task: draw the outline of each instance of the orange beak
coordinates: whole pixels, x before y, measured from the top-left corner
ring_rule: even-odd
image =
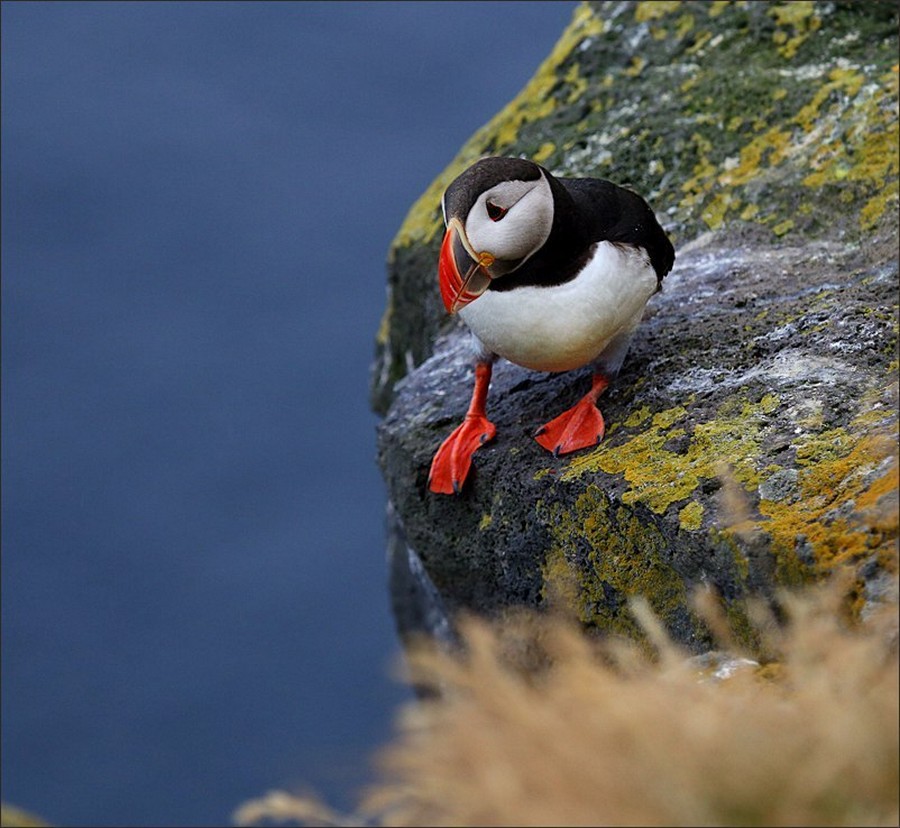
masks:
[[[460,222],[456,217],[449,222],[441,247],[439,262],[439,282],[442,298],[447,311],[452,314],[479,297],[489,286],[491,277],[486,268],[493,264],[495,258],[488,252],[478,254],[471,248]]]

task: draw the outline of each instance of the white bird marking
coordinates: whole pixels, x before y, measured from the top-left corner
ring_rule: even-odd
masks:
[[[526,368],[542,371],[567,371],[593,362],[617,336],[633,330],[640,321],[645,305],[657,288],[657,276],[645,252],[641,249],[601,242],[596,245],[593,256],[578,275],[570,281],[554,286],[523,286],[506,291],[488,290],[473,302],[460,310],[460,317],[488,350]]]

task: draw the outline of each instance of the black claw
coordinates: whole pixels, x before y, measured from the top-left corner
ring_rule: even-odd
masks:
[[[557,458],[558,458],[560,453],[561,447],[561,445],[557,445],[554,449],[553,452],[553,456]]]
[[[480,444],[483,444],[482,445],[486,442],[488,438],[488,434],[487,433],[483,433],[480,437]]]
[[[452,484],[453,491],[455,495],[459,495],[461,492],[461,486],[460,486],[458,481],[453,479]]]

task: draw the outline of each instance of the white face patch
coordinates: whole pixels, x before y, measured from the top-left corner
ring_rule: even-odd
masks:
[[[499,183],[479,196],[466,218],[465,233],[473,249],[479,253],[489,252],[497,261],[496,275],[502,275],[521,265],[545,243],[552,229],[554,210],[552,191],[543,172],[538,180],[530,181],[508,181]]]

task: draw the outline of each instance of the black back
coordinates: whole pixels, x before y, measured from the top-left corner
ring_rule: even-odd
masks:
[[[593,241],[603,241],[638,246],[646,250],[659,282],[671,271],[675,257],[674,247],[646,201],[635,192],[602,179],[560,179],[563,185],[573,198],[578,215],[589,222],[590,226],[587,230]]]

